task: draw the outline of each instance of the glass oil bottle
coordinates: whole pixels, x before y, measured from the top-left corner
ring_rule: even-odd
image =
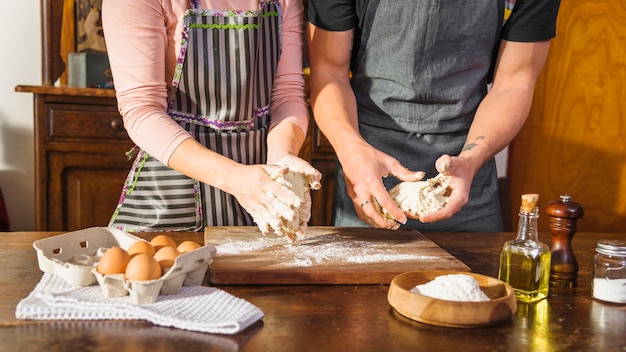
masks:
[[[535,194],[523,194],[522,199],[522,204],[520,208],[517,236],[514,240],[505,242],[500,257],[500,262],[498,278],[506,282],[513,287],[517,300],[530,303],[538,301],[548,296],[550,272],[551,251],[549,247],[538,240],[538,232],[537,225],[538,211],[537,204],[539,196]]]

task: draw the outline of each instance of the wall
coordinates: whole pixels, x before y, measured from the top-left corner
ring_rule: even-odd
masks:
[[[578,232],[625,232],[626,225],[626,85],[626,1],[602,0],[565,0],[561,2],[557,24],[557,35],[552,44],[548,60],[538,82],[533,106],[526,124],[510,147],[508,171],[509,175],[512,209],[517,209],[521,203],[520,194],[533,192],[540,194],[540,211],[549,201],[559,199],[559,195],[568,195],[584,208],[584,216],[578,223]],[[549,217],[539,215],[539,231],[547,230]]]
[[[34,171],[33,98],[32,94],[14,92],[15,85],[41,85],[41,60],[40,5],[39,0],[23,0],[21,1],[3,1],[3,9],[0,13],[0,46],[5,54],[0,56],[0,64],[2,74],[0,80],[0,184],[8,210],[12,231],[34,230]]]

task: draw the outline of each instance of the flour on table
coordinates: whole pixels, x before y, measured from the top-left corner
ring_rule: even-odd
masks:
[[[472,302],[487,301],[491,299],[480,289],[479,284],[473,276],[462,274],[450,274],[438,276],[433,280],[425,284],[415,286],[411,292],[438,299],[453,301],[463,301]]]
[[[339,235],[332,235],[328,236],[317,236],[300,239],[293,244],[286,243],[283,237],[260,236],[251,240],[234,240],[214,245],[216,249],[216,256],[252,253],[256,251],[265,250],[270,254],[283,259],[282,265],[296,267],[307,267],[328,262],[336,262],[340,261],[344,263],[363,264],[408,261],[438,261],[440,257],[401,253],[395,252],[393,243],[378,242],[374,243]]]
[[[258,239],[250,241],[231,241],[220,244],[214,245],[217,251],[220,255],[225,254],[240,254],[245,253],[252,252],[265,249],[277,245],[284,244],[284,238],[280,237],[259,236]]]

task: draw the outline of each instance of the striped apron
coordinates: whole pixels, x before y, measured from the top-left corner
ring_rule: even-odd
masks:
[[[168,115],[189,132],[195,139],[208,148],[243,164],[258,164],[266,162],[266,139],[269,122],[269,107],[273,81],[281,48],[280,35],[282,11],[277,0],[261,1],[258,10],[238,11],[201,10],[199,0],[191,0],[191,8],[184,14],[181,48],[173,80],[173,89],[168,100]],[[140,149],[126,181],[120,199],[109,226],[129,231],[195,231],[207,226],[245,226],[254,225],[253,219],[232,195],[188,177],[166,166]]]

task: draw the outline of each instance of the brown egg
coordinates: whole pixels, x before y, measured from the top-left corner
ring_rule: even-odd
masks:
[[[192,251],[201,247],[197,242],[189,240],[188,240],[179,244],[177,248],[180,253],[184,253]]]
[[[125,273],[127,280],[137,281],[152,280],[158,279],[161,275],[161,268],[158,262],[154,257],[144,253],[139,253],[132,257],[128,263]]]
[[[104,252],[104,253],[99,260],[96,269],[98,272],[104,275],[124,273],[128,264],[130,260],[130,256],[127,251],[119,247],[113,247]]]
[[[160,249],[155,253],[154,257],[157,261],[162,269],[164,270],[173,266],[176,258],[180,253],[176,248],[167,246]]]
[[[145,241],[137,241],[132,244],[127,250],[129,254],[131,257],[135,255],[140,253],[144,253],[152,256],[154,255],[156,251],[152,245],[149,242]]]
[[[154,237],[150,242],[155,249],[157,251],[163,247],[169,246],[172,247],[176,248],[177,246],[174,240],[170,237],[166,235],[161,234]]]

